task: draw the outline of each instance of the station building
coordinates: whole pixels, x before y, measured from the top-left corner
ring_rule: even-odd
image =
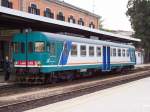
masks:
[[[71,23],[73,24],[77,24],[82,26],[89,27],[93,29],[99,29],[100,23],[100,16],[85,10],[72,5],[62,1],[56,0],[0,0],[0,6],[4,7],[21,11],[29,13],[36,15],[38,15],[52,19],[58,20]],[[13,34],[14,34],[21,31],[19,30],[14,30],[7,28],[7,29],[0,26],[0,60],[2,60],[7,56],[11,57],[11,41],[10,43]],[[2,65],[1,63],[0,65]]]
[[[99,29],[100,23],[99,24],[100,16],[85,10],[72,5],[62,1],[56,0],[0,0],[1,6],[2,6],[15,9],[18,10],[30,13],[37,15],[44,16],[52,19],[56,19],[62,21],[64,21],[85,26],[92,28]]]

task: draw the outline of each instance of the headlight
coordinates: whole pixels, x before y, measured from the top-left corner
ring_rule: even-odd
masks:
[[[16,61],[15,60],[14,65],[17,65],[19,63]]]
[[[39,62],[38,60],[37,65],[40,66],[41,64],[40,60]]]

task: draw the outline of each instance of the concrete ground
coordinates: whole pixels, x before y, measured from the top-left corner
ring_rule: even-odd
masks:
[[[111,88],[86,95],[68,100],[59,102],[58,103],[50,104],[45,106],[30,110],[26,111],[27,112],[150,112],[150,78],[147,78],[143,79],[126,84],[125,84]]]

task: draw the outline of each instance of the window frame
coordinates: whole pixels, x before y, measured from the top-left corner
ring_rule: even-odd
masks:
[[[30,41],[29,43],[28,41],[28,51],[29,53],[33,53],[34,51],[34,42]],[[31,47],[32,49],[29,48]],[[30,46],[30,45],[31,45],[32,46]]]
[[[20,42],[20,53],[24,54],[25,52],[25,43],[24,42]]]
[[[78,54],[78,45],[76,44],[72,44],[71,51],[71,56],[77,56]],[[73,46],[76,46],[76,51],[74,49],[73,51]],[[73,53],[73,52],[77,52],[74,54]]]
[[[118,48],[117,51],[118,57],[121,57],[122,56],[122,52],[121,48]],[[119,53],[119,51],[120,51],[120,52]]]
[[[130,57],[130,53],[128,48],[126,51],[127,53],[127,57]]]
[[[95,48],[96,47],[92,46],[87,47],[89,48],[89,54],[90,57],[94,57],[95,55]],[[92,48],[92,51],[90,51],[91,49],[90,48]],[[92,53],[92,54],[91,55],[91,53]]]
[[[38,53],[42,53],[45,52],[45,42],[43,41],[35,41],[34,44],[34,52]],[[44,43],[44,47],[43,51],[36,51],[36,43],[40,42],[38,43]]]
[[[112,48],[112,56],[115,57],[117,56],[117,48]]]
[[[96,48],[96,53],[97,57],[101,57],[102,55],[102,47],[98,46]],[[98,48],[100,48],[100,55],[98,55]]]
[[[87,55],[87,46],[85,45],[80,45],[80,55],[82,57],[86,57]],[[81,47],[85,47],[85,50],[81,50],[83,49]],[[85,54],[83,54],[84,51]]]
[[[126,50],[124,49],[122,49],[122,57],[126,57]]]

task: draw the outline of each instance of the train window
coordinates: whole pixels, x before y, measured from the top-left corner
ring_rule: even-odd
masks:
[[[100,57],[101,55],[101,47],[97,47],[96,53],[97,51],[97,56]]]
[[[121,49],[118,49],[118,56],[121,57]]]
[[[35,52],[44,52],[45,48],[44,42],[35,42]]]
[[[85,45],[81,45],[80,48],[80,55],[82,56],[86,56],[86,46]]]
[[[89,56],[94,56],[94,47],[93,46],[89,46]]]
[[[116,48],[113,48],[112,53],[113,51],[113,55],[115,58],[116,54]]]
[[[47,43],[46,48],[47,52],[50,52],[50,43]]]
[[[127,52],[127,57],[129,57],[129,50],[125,51]]]
[[[25,51],[25,45],[22,41],[21,43],[21,53],[24,53]]]
[[[51,55],[55,55],[55,43],[53,42],[51,43],[50,44],[50,53]]]
[[[75,44],[72,45],[71,54],[73,56],[77,56],[77,45]]]
[[[122,52],[122,56],[125,57],[125,49],[123,49]]]
[[[33,52],[33,42],[29,42],[28,45],[28,52],[31,53]]]
[[[20,49],[19,45],[20,47],[19,43],[15,42],[13,44],[13,52],[15,53],[19,53],[19,47]]]

